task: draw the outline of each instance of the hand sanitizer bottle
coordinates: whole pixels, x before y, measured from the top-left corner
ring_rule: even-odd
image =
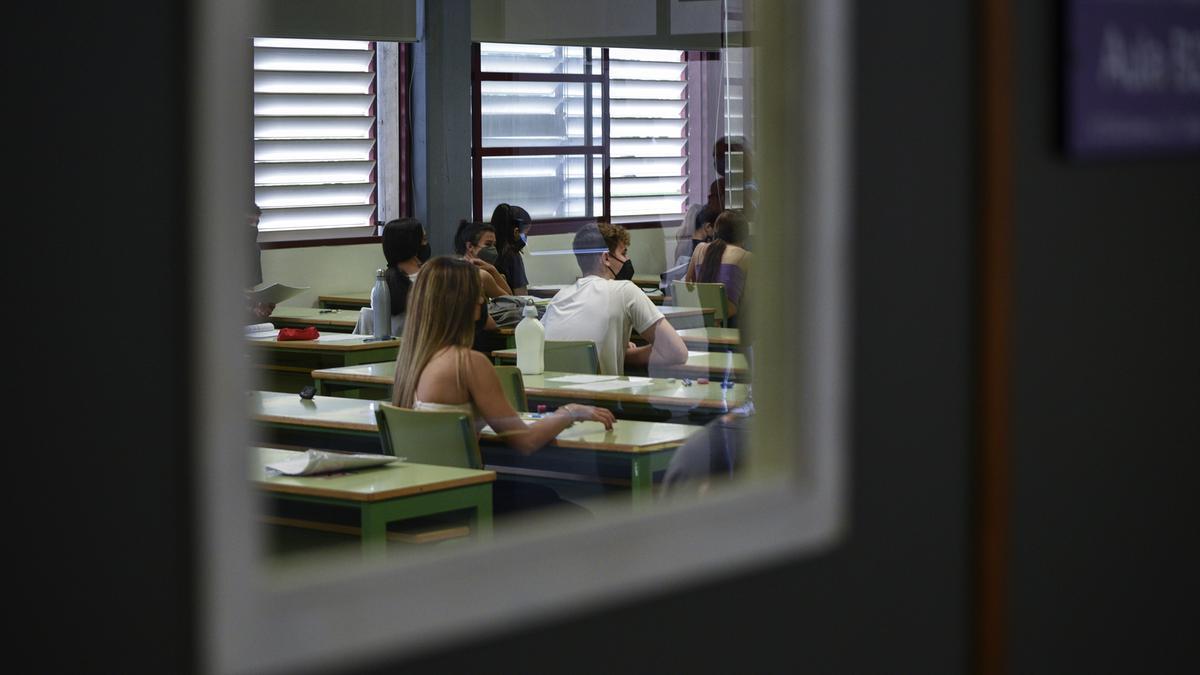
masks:
[[[515,329],[515,338],[517,350],[517,366],[522,373],[528,375],[541,374],[544,370],[544,354],[545,332],[544,326],[537,317],[537,309],[533,304],[525,306],[524,316]]]
[[[375,284],[370,295],[373,324],[373,336],[375,340],[384,340],[390,338],[391,316],[390,292],[385,277],[386,270],[382,268],[377,270]]]

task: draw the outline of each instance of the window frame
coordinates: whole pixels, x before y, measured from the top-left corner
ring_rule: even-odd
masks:
[[[210,327],[207,339],[192,342],[190,438],[196,477],[198,559],[191,564],[196,576],[201,668],[208,672],[241,673],[292,668],[350,668],[451,646],[455,640],[475,639],[647,597],[829,548],[845,532],[846,419],[850,375],[848,206],[850,95],[848,9],[834,0],[805,3],[764,25],[763,47],[789,42],[790,61],[763,60],[780,95],[804,107],[775,147],[762,145],[764,196],[781,195],[785,187],[795,225],[776,229],[789,255],[786,265],[802,272],[795,287],[762,290],[781,303],[760,339],[778,355],[787,339],[794,356],[761,373],[755,384],[820,392],[790,404],[768,389],[759,413],[783,424],[757,441],[777,444],[799,461],[795,467],[749,489],[714,496],[708,502],[627,518],[614,518],[577,531],[512,536],[489,547],[455,551],[454,556],[292,570],[282,580],[265,569],[250,512],[256,502],[239,449],[252,440],[241,393],[252,383],[241,359],[242,329],[227,300],[240,296],[240,279],[228,273],[231,262],[248,263],[250,252],[228,223],[244,211],[248,185],[247,92],[227,85],[247,72],[246,53],[236,47],[247,33],[247,9],[230,0],[201,0],[193,24],[188,200],[195,207],[187,224],[192,244],[191,323]],[[405,607],[435,607],[438,612],[404,612]],[[605,565],[616,552],[636,557]],[[766,253],[761,264],[779,264],[779,257]],[[763,116],[783,114],[765,105]],[[784,214],[775,199],[763,203]],[[793,442],[779,441],[796,428]]]
[[[589,50],[595,47],[601,50],[601,73],[530,73],[507,71],[482,71],[481,42],[472,41],[472,211],[475,222],[483,222],[483,161],[484,157],[532,155],[578,156],[584,158],[585,202],[590,210],[594,197],[591,193],[594,177],[591,159],[598,154],[602,161],[601,182],[603,213],[584,216],[565,217],[535,220],[530,231],[531,235],[568,233],[576,230],[580,224],[611,219],[611,77],[610,48],[585,45],[571,45]],[[535,82],[601,84],[600,115],[603,142],[573,146],[483,146],[482,117],[482,82]],[[677,227],[683,222],[681,213],[678,218],[663,220],[633,220],[619,222],[626,230]],[[592,87],[584,86],[586,119],[583,125],[585,139],[592,137],[593,127],[591,113],[593,104]],[[687,65],[694,57],[695,52],[680,49],[684,65],[685,81],[690,88]],[[684,116],[684,136],[690,143],[690,111]],[[690,191],[691,174],[685,174],[685,197]],[[685,109],[690,109],[690,103],[685,100]],[[592,71],[589,51],[588,69]],[[691,161],[685,153],[685,161]]]

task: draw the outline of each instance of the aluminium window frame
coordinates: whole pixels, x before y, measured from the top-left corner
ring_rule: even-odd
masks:
[[[193,209],[187,226],[193,257],[189,292],[192,324],[207,326],[206,338],[187,345],[192,356],[190,434],[195,470],[196,560],[200,669],[206,672],[237,673],[362,666],[561,618],[823,550],[836,542],[845,528],[846,404],[848,397],[848,233],[849,119],[848,10],[836,0],[791,5],[763,29],[789,44],[793,60],[783,64],[761,59],[780,95],[793,104],[785,136],[759,150],[764,165],[780,173],[762,172],[763,214],[773,213],[787,188],[789,227],[774,228],[785,247],[763,247],[761,265],[790,264],[795,284],[770,296],[780,304],[771,317],[772,331],[761,333],[763,353],[783,354],[786,339],[795,358],[781,359],[755,381],[771,395],[761,397],[760,414],[781,425],[756,441],[775,445],[797,460],[793,470],[697,504],[638,516],[598,520],[595,526],[575,531],[507,537],[491,546],[462,549],[451,557],[296,570],[281,579],[263,568],[260,541],[249,516],[256,502],[240,451],[251,439],[242,392],[252,383],[241,361],[242,332],[228,299],[239,297],[240,280],[228,273],[231,264],[249,261],[249,253],[230,223],[242,211],[247,196],[249,144],[248,92],[227,85],[247,73],[248,8],[239,0],[202,0],[193,8],[188,193]],[[790,402],[775,396],[782,381],[818,393]],[[772,35],[762,35],[764,48],[772,44]],[[783,115],[766,105],[763,115]]]

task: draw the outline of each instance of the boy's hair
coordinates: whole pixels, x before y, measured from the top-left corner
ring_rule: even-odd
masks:
[[[605,252],[613,253],[621,243],[629,246],[630,240],[628,232],[624,227],[605,222],[598,222],[585,224],[575,235],[573,247],[582,274],[588,274],[595,270],[601,254]]]

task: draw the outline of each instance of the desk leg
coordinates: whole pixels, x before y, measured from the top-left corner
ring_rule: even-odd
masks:
[[[492,540],[493,532],[493,495],[492,484],[482,485],[475,493],[474,508],[472,519],[472,528],[476,533],[476,539],[481,543],[488,543]]]
[[[653,475],[653,466],[649,455],[640,455],[632,458],[631,463],[631,485],[633,509],[636,513],[646,510],[652,503]]]
[[[362,553],[366,557],[378,557],[386,553],[386,527],[388,520],[388,514],[376,505],[366,504],[360,507],[360,518]]]

